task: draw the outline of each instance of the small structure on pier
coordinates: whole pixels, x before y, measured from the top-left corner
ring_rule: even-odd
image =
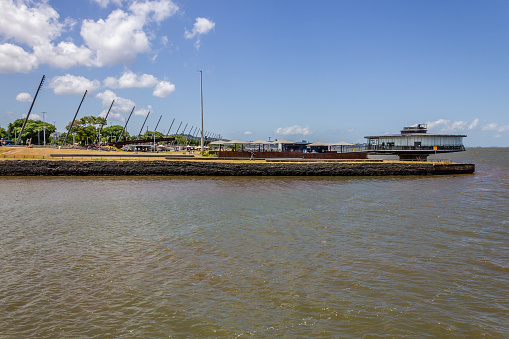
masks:
[[[368,140],[367,150],[369,154],[385,154],[398,155],[401,160],[421,160],[425,161],[430,154],[464,151],[463,139],[467,135],[457,135],[427,134],[427,124],[419,124],[409,127],[404,127],[400,135],[368,136],[364,137]]]

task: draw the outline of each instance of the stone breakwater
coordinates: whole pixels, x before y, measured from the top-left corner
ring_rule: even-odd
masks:
[[[171,176],[185,175],[200,176],[368,176],[409,175],[458,174],[474,173],[475,164],[458,164],[408,163],[371,162],[353,163],[344,162],[322,163],[254,163],[179,161],[62,161],[40,160],[7,160],[0,162],[0,176]]]

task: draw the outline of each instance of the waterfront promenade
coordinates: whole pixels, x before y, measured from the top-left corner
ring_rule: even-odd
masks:
[[[143,154],[138,155],[126,152],[84,151],[79,151],[71,149],[33,149],[13,148],[6,152],[3,148],[0,157],[0,176],[159,176],[182,175],[211,176],[370,176],[417,175],[469,174],[475,171],[475,164],[459,164],[448,162],[412,162],[369,160],[325,160],[321,161],[298,159],[240,160],[232,159],[220,159],[204,157],[195,157],[191,155],[169,153]]]

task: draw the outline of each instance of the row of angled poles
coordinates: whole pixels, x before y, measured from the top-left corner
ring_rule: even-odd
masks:
[[[43,75],[40,84],[32,101],[30,108],[23,124],[17,140],[16,139],[16,144],[20,143],[22,134],[28,120],[38,94],[45,80],[45,75]],[[218,135],[208,132],[200,130],[196,127],[192,126],[188,133],[189,136],[193,139],[197,139],[196,133],[199,132],[206,138],[212,138],[217,139]],[[66,144],[67,138],[70,134],[77,116],[88,92],[88,90],[86,90],[83,96],[76,112],[64,139],[64,145]],[[119,143],[124,134],[130,119],[134,111],[135,107],[134,105],[130,114],[117,140]],[[151,112],[149,111],[144,121],[137,139],[140,139],[143,128]],[[180,135],[179,142],[183,139],[188,124],[186,124]],[[104,125],[101,125],[95,142],[99,143],[100,134]],[[168,137],[175,121],[174,117],[166,135]],[[113,100],[105,117],[107,119],[115,101]],[[183,122],[181,121],[174,136],[179,136],[179,131]],[[161,115],[154,130],[154,134],[163,116]],[[187,146],[189,144],[190,140],[186,137]],[[176,139],[171,144],[173,145]]]

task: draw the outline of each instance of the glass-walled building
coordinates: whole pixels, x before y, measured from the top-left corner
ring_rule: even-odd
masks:
[[[367,142],[367,149],[370,153],[383,154],[395,154],[399,156],[401,160],[425,160],[429,154],[436,153],[453,152],[464,151],[463,139],[467,135],[455,135],[427,134],[427,126],[424,124],[420,124],[410,127],[404,127],[400,134],[396,135],[372,136],[366,136]]]

